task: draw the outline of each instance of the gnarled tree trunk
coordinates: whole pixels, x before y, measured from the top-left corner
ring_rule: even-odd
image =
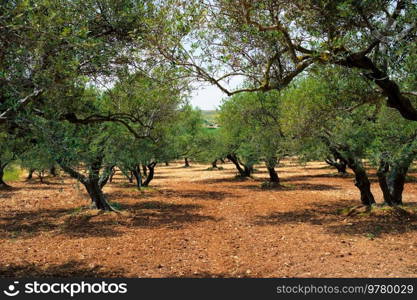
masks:
[[[244,171],[240,165],[238,160],[235,154],[228,154],[227,157],[235,166],[241,176],[244,174]]]
[[[276,158],[271,158],[265,160],[266,167],[268,171],[270,179],[269,182],[277,186],[280,185],[280,179],[277,172],[276,172],[275,168],[278,163],[278,159]]]
[[[339,174],[346,174],[347,164],[346,160],[344,159],[340,153],[334,150],[332,154],[333,156],[333,158],[329,157],[326,159],[325,160],[326,163],[336,168]]]
[[[153,162],[149,164],[148,163],[147,167],[149,170],[149,172],[144,182],[143,181],[143,186],[147,187],[152,180],[153,180],[154,176],[154,170],[157,163],[158,162]]]
[[[52,177],[56,177],[57,175],[56,167],[54,166],[52,166],[49,171],[49,173],[50,173]]]
[[[27,180],[31,180],[33,178],[33,174],[35,171],[36,170],[32,168],[30,169],[29,169],[27,178],[25,179]]]
[[[399,85],[390,78],[387,73],[382,70],[363,52],[353,53],[347,56],[343,59],[335,62],[337,64],[351,68],[356,68],[365,70],[364,75],[369,79],[375,82],[387,97],[387,106],[398,110],[403,117],[409,120],[417,121],[417,110],[413,105],[411,100],[402,93]]]
[[[113,178],[116,173],[116,171],[115,167],[112,167],[110,171],[109,182],[111,183],[113,182]]]
[[[142,186],[142,176],[141,172],[140,167],[138,164],[136,167],[131,170],[131,172],[135,179],[136,183],[136,186],[139,190]]]
[[[381,158],[379,167],[377,171],[378,182],[383,194],[384,199],[384,203],[390,206],[402,205],[402,195],[406,178],[407,173],[415,155],[414,150],[408,153],[404,153],[402,161],[395,162],[390,164],[384,157]]]
[[[351,156],[345,161],[347,161],[349,168],[351,168],[354,173],[355,177],[355,186],[359,189],[361,201],[363,205],[369,206],[375,203],[374,197],[371,191],[371,185],[365,169],[360,161],[352,156]]]
[[[213,169],[218,168],[217,163],[217,159],[215,159],[212,163],[212,167]]]
[[[1,163],[0,161],[0,189],[5,189],[10,188],[10,186],[4,182],[4,171],[8,163]]]
[[[242,167],[236,154],[230,154],[226,156],[235,166],[238,171],[240,176],[243,177],[250,177],[253,171],[253,167],[249,167],[244,165],[242,169]]]
[[[184,160],[184,167],[186,168],[190,167],[189,161],[187,157],[185,157]]]
[[[106,211],[116,211],[107,201],[104,194],[102,190],[105,185],[108,181],[110,174],[112,166],[105,168],[101,175],[100,170],[102,167],[102,157],[97,157],[97,160],[92,163],[89,167],[89,171],[88,176],[82,174],[78,172],[74,169],[64,164],[60,161],[58,161],[62,169],[66,172],[72,177],[76,179],[84,185],[90,197],[92,202],[92,206],[98,209]]]
[[[102,210],[108,211],[112,211],[113,209],[108,203],[102,191],[102,188],[99,179],[88,179],[84,182],[82,182],[86,189],[92,201],[92,206],[95,208]]]
[[[40,170],[38,171],[38,175],[40,182],[40,183],[44,183],[44,170]]]
[[[354,172],[355,178],[355,186],[359,189],[360,193],[360,198],[363,205],[370,206],[374,204],[375,200],[373,195],[371,191],[371,185],[368,176],[364,167],[361,161],[355,157],[355,156],[346,145],[342,146],[337,146],[333,144],[327,136],[322,136],[322,139],[329,148],[332,153],[338,153],[339,157],[346,162],[347,166]]]

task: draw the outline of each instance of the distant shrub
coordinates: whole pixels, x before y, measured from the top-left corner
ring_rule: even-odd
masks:
[[[6,166],[4,177],[3,176],[4,181],[17,181],[19,180],[22,173],[22,171],[20,167],[16,165],[12,165],[7,167]]]

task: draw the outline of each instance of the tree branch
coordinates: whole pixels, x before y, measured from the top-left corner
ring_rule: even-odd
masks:
[[[26,105],[34,98],[40,96],[43,91],[43,89],[34,89],[34,91],[30,94],[23,98],[17,101],[17,110],[21,109],[22,108]],[[12,108],[14,107],[10,107],[0,114],[0,121],[8,119],[7,118],[8,114],[9,114],[16,109]]]

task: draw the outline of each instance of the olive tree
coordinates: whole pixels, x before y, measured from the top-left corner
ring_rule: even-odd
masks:
[[[286,140],[281,127],[281,119],[279,94],[275,92],[267,93],[242,93],[225,100],[220,109],[219,118],[221,140],[223,141],[223,151],[228,159],[234,163],[241,176],[250,176],[253,171],[253,165],[261,160],[264,161],[269,174],[271,183],[277,185],[280,183],[279,177],[275,169],[283,157],[289,153]]]
[[[340,66],[344,68],[358,70],[355,75],[367,81],[385,96],[387,106],[398,110],[404,118],[417,121],[417,109],[412,105],[416,95],[415,86],[408,84],[407,78],[410,73],[415,73],[417,30],[415,19],[417,18],[417,4],[415,0],[373,0],[361,1],[339,0],[335,1],[319,0],[297,0],[293,1],[275,0],[250,1],[246,0],[200,0],[190,1],[188,6],[177,6],[181,1],[172,0],[165,3],[170,9],[162,10],[157,13],[162,16],[158,21],[165,20],[157,28],[158,35],[154,40],[156,50],[165,58],[185,68],[193,76],[217,86],[228,95],[246,91],[258,91],[281,90],[312,67],[322,68],[326,65]],[[228,83],[229,79],[243,77],[252,84],[243,88],[233,89]]]

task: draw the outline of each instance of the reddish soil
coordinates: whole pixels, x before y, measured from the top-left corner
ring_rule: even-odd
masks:
[[[190,168],[182,168],[180,164],[158,166],[152,188],[139,192],[119,174],[105,189],[108,199],[122,209],[122,213],[103,213],[85,208],[89,203],[83,188],[67,177],[47,180],[49,184],[34,182],[11,182],[12,190],[0,191],[0,277],[28,277],[32,276],[89,277],[417,277],[417,183],[407,183],[403,201],[409,205],[405,210],[378,209],[369,213],[359,213],[348,216],[339,210],[359,204],[359,196],[351,176],[343,178],[335,176],[334,171],[319,163],[311,163],[304,167],[287,160],[279,170],[285,188],[277,189],[262,189],[261,185],[267,174],[265,168],[259,167],[254,179],[238,180],[234,178],[235,172],[231,164],[222,165],[224,170],[209,171],[207,165],[194,165]],[[374,193],[379,203],[382,198],[374,182]]]

